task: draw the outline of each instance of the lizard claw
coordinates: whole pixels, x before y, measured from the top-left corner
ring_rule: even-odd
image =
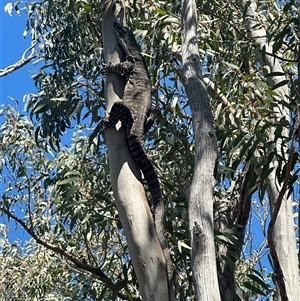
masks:
[[[153,125],[154,123],[154,119],[151,117],[149,117],[145,119],[144,126],[144,134],[148,133],[148,132]]]
[[[109,71],[111,67],[112,63],[110,61],[109,63],[105,64],[107,63],[103,63],[103,65],[100,71],[102,74],[107,74]]]

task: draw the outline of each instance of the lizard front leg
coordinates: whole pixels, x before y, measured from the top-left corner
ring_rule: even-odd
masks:
[[[153,125],[154,124],[154,120],[151,116],[147,116],[145,119],[144,124],[144,129],[143,133],[145,136],[146,132],[147,134],[148,132]]]
[[[129,75],[133,70],[135,66],[135,61],[133,57],[129,56],[130,57],[126,57],[125,61],[121,62],[117,64],[107,63],[109,64],[104,64],[103,68],[101,70],[102,73],[105,74],[112,72],[122,75]]]

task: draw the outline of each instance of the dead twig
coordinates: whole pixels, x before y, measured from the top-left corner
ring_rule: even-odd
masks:
[[[0,77],[6,76],[7,75],[18,69],[19,69],[31,61],[37,56],[34,55],[34,48],[37,43],[38,42],[33,42],[32,45],[25,50],[20,60],[17,62],[9,66],[4,69],[0,69]],[[31,52],[29,56],[27,58],[25,57],[26,55],[31,49]]]

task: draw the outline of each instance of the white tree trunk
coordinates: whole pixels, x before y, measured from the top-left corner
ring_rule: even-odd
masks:
[[[213,218],[213,190],[215,181],[214,176],[214,171],[217,155],[217,142],[215,133],[213,127],[213,118],[206,88],[202,78],[200,60],[197,39],[197,15],[196,4],[194,0],[182,0],[182,24],[183,28],[182,39],[182,48],[183,68],[179,72],[183,84],[192,110],[195,144],[195,165],[193,178],[188,198],[189,206],[189,225],[191,236],[193,282],[197,301],[215,301],[220,300],[220,295],[218,285],[214,239]]]
[[[275,225],[273,233],[273,240],[274,238],[276,252],[278,256],[280,265],[283,272],[286,290],[289,300],[300,300],[299,272],[298,265],[298,259],[297,254],[291,198],[284,197]],[[264,46],[267,53],[273,53],[272,46],[266,41],[266,32],[263,25],[263,21],[256,11],[256,5],[252,3],[248,6],[246,23],[248,31],[249,38],[255,42],[262,52]],[[276,169],[269,175],[267,189],[271,210],[272,211],[277,200],[282,186],[276,179]],[[284,73],[277,59],[265,53],[264,60],[261,56],[260,62],[265,68],[266,73],[277,72]],[[290,115],[286,107],[274,106],[274,121],[284,118],[289,118]],[[282,96],[276,100],[280,104],[281,99],[289,103],[288,97],[289,92],[287,85],[277,88],[276,91]],[[278,76],[274,77],[270,76],[268,80],[270,87],[286,79],[285,76]],[[279,154],[282,149],[282,141],[276,140],[276,147]],[[270,134],[271,140],[274,140],[275,127]],[[288,129],[284,129],[283,135],[288,138]],[[276,160],[270,168],[277,167]],[[287,156],[285,151],[281,156]],[[277,300],[281,300],[279,293]]]
[[[169,300],[168,292],[166,268],[162,250],[158,238],[155,226],[146,197],[144,188],[140,181],[140,173],[131,155],[126,138],[125,132],[123,128],[118,130],[114,129],[108,129],[106,135],[108,149],[111,178],[114,196],[119,214],[125,233],[131,258],[138,281],[140,290],[143,300],[155,301]],[[104,56],[106,62],[118,63],[120,59],[124,59],[122,51],[117,41],[113,28],[114,20],[124,25],[124,7],[120,2],[112,1],[106,3],[103,13],[103,24],[102,22],[103,34]],[[122,96],[124,87],[124,81],[121,76],[111,73],[106,75],[106,81],[105,85],[107,109],[108,113],[114,102],[120,100]]]

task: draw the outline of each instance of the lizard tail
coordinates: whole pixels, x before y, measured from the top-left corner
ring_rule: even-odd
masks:
[[[148,158],[145,152],[142,144],[140,140],[137,136],[128,134],[128,141],[130,150],[133,157],[140,170],[142,171],[145,178],[147,182],[148,187],[152,197],[153,206],[154,205],[162,200],[162,196],[159,182],[157,176],[157,175],[151,162]]]
[[[170,297],[170,301],[174,300],[175,296],[173,286],[173,274],[172,263],[168,246],[164,233],[163,227],[164,211],[164,204],[161,192],[160,186],[157,175],[151,162],[148,158],[144,150],[143,146],[141,142],[137,136],[128,134],[128,141],[130,150],[133,157],[140,170],[142,170],[144,176],[147,182],[149,190],[152,196],[153,208],[155,224],[159,240],[162,247],[163,253],[166,263],[166,269],[168,281],[168,289]]]

